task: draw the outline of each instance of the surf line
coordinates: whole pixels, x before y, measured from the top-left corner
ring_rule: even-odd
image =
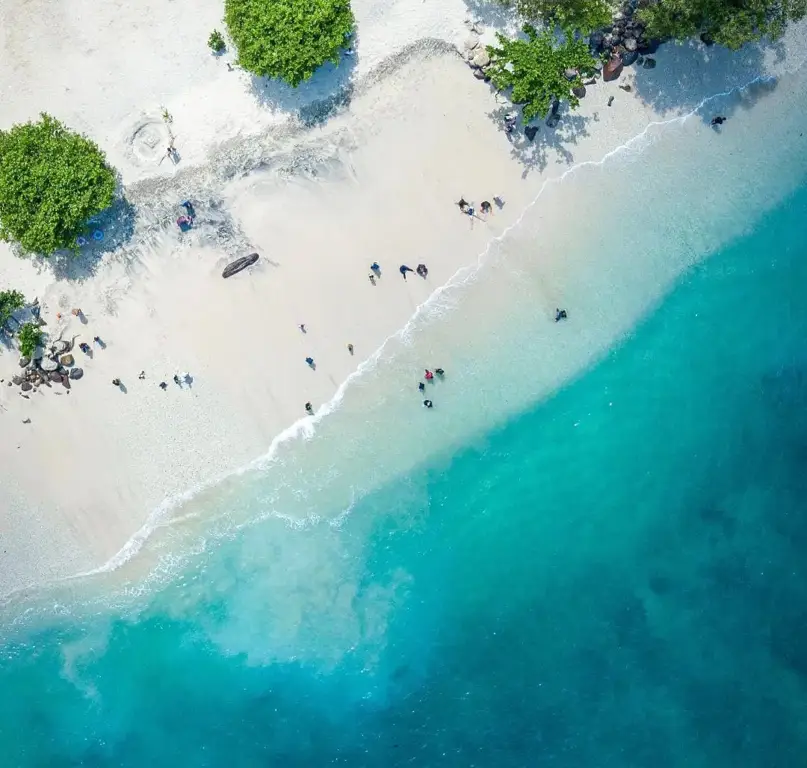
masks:
[[[651,121],[637,134],[608,152],[597,160],[586,160],[572,166],[557,176],[545,180],[534,197],[524,208],[518,217],[499,234],[491,238],[472,264],[459,268],[443,285],[438,287],[420,304],[402,327],[384,339],[378,348],[353,371],[337,388],[331,399],[318,408],[313,416],[302,417],[274,437],[266,453],[245,465],[195,485],[185,491],[167,498],[151,512],[144,523],[108,561],[98,567],[56,580],[52,583],[82,578],[116,570],[137,554],[155,531],[172,523],[171,511],[207,490],[216,486],[231,478],[264,468],[275,460],[280,446],[294,439],[311,439],[316,433],[316,425],[339,408],[349,386],[366,374],[375,370],[387,347],[394,341],[407,342],[423,320],[429,320],[428,312],[448,291],[467,285],[476,278],[486,263],[493,247],[505,240],[510,233],[519,228],[525,217],[536,205],[550,186],[561,183],[569,177],[584,169],[601,167],[646,138],[652,129],[675,124],[683,124],[710,103],[743,92],[757,84],[777,82],[781,75],[758,75],[747,82],[705,97],[688,112],[667,119]],[[804,63],[803,59],[792,69],[786,70],[786,74],[793,74],[801,69]],[[186,520],[194,515],[184,515],[181,519]]]

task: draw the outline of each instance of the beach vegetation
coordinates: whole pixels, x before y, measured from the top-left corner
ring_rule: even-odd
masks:
[[[802,19],[807,12],[807,0],[657,0],[659,1],[639,11],[638,16],[646,25],[646,33],[650,38],[683,40],[696,36],[701,36],[723,46],[735,50],[750,42],[758,41],[764,38],[775,40],[783,34],[788,22]]]
[[[295,87],[312,76],[319,67],[326,62],[338,63],[341,49],[347,45],[354,26],[354,19],[349,0],[225,0],[225,21],[231,38],[237,50],[239,65],[255,75],[281,79]]]
[[[35,324],[30,322],[24,324],[20,329],[18,335],[19,346],[21,355],[27,357],[31,357],[36,347],[40,346],[43,340],[44,334],[41,328]]]
[[[25,303],[25,297],[21,292],[12,289],[0,291],[0,329],[1,331],[11,317],[14,311],[22,308]]]
[[[528,21],[540,21],[548,27],[557,27],[574,30],[584,35],[607,25],[611,20],[611,6],[607,0],[499,0],[505,6],[513,6],[521,17]]]
[[[220,53],[226,49],[226,43],[221,33],[217,30],[213,30],[208,39],[208,45],[214,53]]]
[[[39,121],[15,125],[7,131],[0,130],[0,239],[18,242],[27,251],[48,255],[61,248],[74,248],[76,237],[85,230],[88,220],[110,206],[116,189],[116,178],[99,147],[89,139],[68,129],[56,119],[43,113]]]
[[[495,87],[501,90],[512,89],[511,101],[523,105],[523,116],[527,121],[537,116],[546,117],[555,102],[568,101],[572,108],[579,106],[579,99],[572,90],[583,86],[582,77],[594,73],[597,63],[584,40],[568,31],[561,39],[548,29],[538,30],[529,24],[522,27],[526,38],[511,39],[497,33],[498,45],[486,47],[492,61],[487,73]]]

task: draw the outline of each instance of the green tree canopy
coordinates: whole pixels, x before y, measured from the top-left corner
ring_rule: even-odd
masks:
[[[536,116],[546,117],[554,101],[567,100],[573,108],[579,105],[579,99],[573,94],[572,89],[582,86],[582,77],[590,74],[595,70],[596,62],[585,41],[567,33],[563,41],[558,41],[551,31],[546,29],[539,32],[531,25],[525,25],[523,29],[528,39],[509,39],[497,33],[498,46],[488,46],[487,50],[491,58],[491,66],[488,73],[495,87],[501,89],[512,88],[512,101],[523,105],[523,116],[528,120]],[[566,76],[572,69],[577,73],[572,77]]]
[[[539,20],[550,26],[557,26],[587,34],[596,29],[606,26],[611,21],[611,9],[608,0],[499,0],[504,4],[509,6],[514,5],[518,13],[525,19],[531,21]]]
[[[660,0],[641,10],[638,16],[647,24],[647,35],[663,39],[685,39],[705,33],[717,43],[736,50],[745,44],[766,37],[774,39],[782,36],[788,21],[802,19],[807,11],[807,0]]]
[[[283,79],[295,87],[312,76],[317,69],[328,60],[338,64],[340,49],[345,46],[354,25],[354,18],[348,0],[225,0],[225,21],[238,53],[238,62],[245,69],[257,75]]]
[[[16,290],[5,290],[0,292],[0,332],[11,316],[13,312],[23,307],[25,300],[24,295],[20,292]]]
[[[45,113],[38,122],[14,125],[9,131],[0,131],[0,239],[17,241],[28,251],[50,254],[60,248],[73,247],[76,237],[85,229],[88,219],[107,208],[113,201],[116,184],[114,171],[107,165],[103,152],[90,140],[69,130],[57,120]]]

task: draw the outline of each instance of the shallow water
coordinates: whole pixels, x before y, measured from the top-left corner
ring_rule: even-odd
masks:
[[[736,102],[726,132],[717,136],[697,120],[657,127],[627,152],[558,186],[486,255],[486,268],[448,290],[346,390],[341,407],[318,423],[313,440],[284,442],[270,463],[213,488],[182,509],[185,519],[160,531],[139,556],[118,572],[63,584],[7,606],[0,678],[1,764],[12,766],[314,765],[641,766],[797,766],[807,744],[804,522],[807,379],[807,252],[801,231],[807,208],[807,155],[798,139],[805,84],[793,77],[752,101],[777,105],[779,121],[764,126]],[[433,385],[434,412],[420,408],[413,383],[423,359],[447,368],[446,380]],[[559,301],[570,310],[569,322],[555,325],[551,316]],[[549,228],[545,222],[572,212],[571,226]]]

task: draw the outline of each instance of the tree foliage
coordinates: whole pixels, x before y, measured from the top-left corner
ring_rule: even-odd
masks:
[[[585,34],[605,26],[611,21],[611,9],[607,0],[499,0],[506,5],[514,5],[518,13],[525,19],[531,21],[542,21],[549,27],[557,26],[563,29],[575,30]]]
[[[221,33],[217,30],[213,30],[209,37],[208,42],[209,47],[213,50],[214,53],[220,53],[226,48],[226,43]]]
[[[36,347],[41,344],[44,334],[40,327],[32,323],[26,323],[21,328],[18,335],[20,350],[22,356],[31,357]]]
[[[18,310],[24,306],[25,299],[23,294],[16,290],[5,290],[0,292],[0,331],[4,327],[14,311]]]
[[[582,86],[582,77],[591,74],[597,65],[585,41],[567,33],[561,42],[547,29],[538,32],[532,25],[525,25],[523,30],[528,39],[509,39],[497,33],[498,46],[488,46],[487,50],[491,58],[491,68],[487,71],[495,87],[501,89],[512,88],[512,101],[524,105],[523,114],[526,121],[536,116],[546,117],[554,101],[567,100],[573,109],[579,105],[579,99],[573,94],[572,89]],[[567,77],[567,71],[576,70],[573,78]]]
[[[104,210],[112,203],[116,185],[115,172],[107,165],[104,154],[93,141],[68,130],[61,122],[43,113],[39,122],[14,125],[9,131],[0,131],[0,239],[17,241],[28,251],[50,254],[60,248],[73,247],[77,236],[85,229],[88,219]]]
[[[312,76],[321,65],[328,61],[338,63],[340,49],[345,46],[355,23],[349,0],[225,0],[225,20],[231,37],[238,51],[238,62],[245,69],[257,75],[283,79],[295,87]]]
[[[782,35],[788,22],[803,18],[807,10],[807,0],[660,0],[639,11],[639,17],[646,23],[648,35],[662,39],[685,39],[702,34],[708,35],[714,42],[736,50],[745,44],[765,37],[776,39]]]

